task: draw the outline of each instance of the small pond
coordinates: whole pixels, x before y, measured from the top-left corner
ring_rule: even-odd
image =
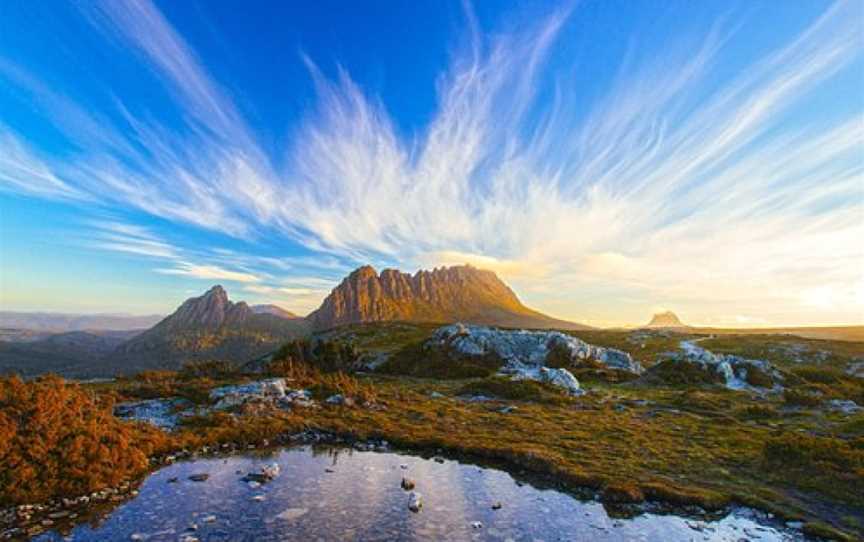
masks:
[[[521,483],[503,471],[450,460],[437,461],[398,453],[360,452],[349,449],[297,447],[247,455],[198,459],[176,463],[151,474],[141,485],[139,495],[117,507],[96,523],[78,525],[69,532],[42,534],[38,540],[244,541],[318,540],[375,541],[408,540],[463,540],[530,541],[589,540],[593,542],[626,540],[659,541],[689,540],[734,541],[747,540],[782,541],[802,539],[801,532],[766,522],[759,513],[739,508],[719,520],[709,521],[647,512],[630,519],[611,518],[599,502],[579,500],[565,493]],[[275,463],[281,467],[279,477],[257,487],[242,480],[244,475]],[[400,487],[403,477],[413,479],[424,503],[418,514],[408,510],[409,492]],[[197,474],[210,475],[199,483],[188,478]]]

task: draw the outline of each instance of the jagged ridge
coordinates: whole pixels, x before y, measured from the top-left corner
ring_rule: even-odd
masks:
[[[369,265],[354,270],[328,296],[319,308],[307,317],[314,329],[319,330],[347,324],[384,321],[447,322],[461,321],[474,323],[518,327],[583,329],[587,326],[552,318],[524,306],[512,290],[491,271],[477,269],[469,265],[437,268],[432,271],[421,270],[412,275],[393,269],[385,269],[379,274]]]

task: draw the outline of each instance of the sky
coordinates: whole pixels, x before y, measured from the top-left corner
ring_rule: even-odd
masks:
[[[557,317],[600,326],[643,324],[658,310],[674,310],[686,323],[731,326],[864,324],[864,3],[854,2],[584,0],[569,2],[330,1],[302,2],[156,1],[0,2],[0,305],[3,309],[85,312],[169,313],[183,300],[220,282],[234,299],[275,303],[299,313],[311,312],[348,271],[362,264],[407,270],[466,263],[496,271],[527,305]]]

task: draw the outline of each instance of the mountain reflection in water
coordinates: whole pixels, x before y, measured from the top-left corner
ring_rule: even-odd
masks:
[[[772,541],[801,540],[801,533],[757,522],[755,513],[740,509],[717,521],[703,521],[668,515],[643,514],[631,519],[610,519],[601,503],[580,500],[559,491],[539,489],[516,481],[506,472],[448,460],[442,463],[410,455],[330,449],[316,452],[309,447],[276,450],[272,453],[201,459],[173,464],[154,473],[141,484],[140,495],[115,509],[97,524],[79,525],[65,535],[65,540],[232,541],[334,540],[388,541],[393,540],[590,540],[594,542],[618,540],[759,540]],[[257,487],[240,480],[245,474],[275,462],[281,466],[281,475],[271,482]],[[414,480],[425,504],[419,514],[408,511],[408,492],[399,487],[403,476]],[[64,540],[64,536],[55,532],[42,535],[39,540]],[[200,473],[210,474],[205,482],[192,482],[187,477]]]

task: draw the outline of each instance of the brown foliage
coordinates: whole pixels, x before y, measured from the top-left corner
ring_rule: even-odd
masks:
[[[53,497],[78,495],[111,486],[144,472],[148,464],[148,455],[167,446],[168,436],[154,428],[122,422],[113,416],[111,402],[101,402],[94,394],[53,375],[26,382],[16,377],[0,379],[0,505],[43,501]]]

